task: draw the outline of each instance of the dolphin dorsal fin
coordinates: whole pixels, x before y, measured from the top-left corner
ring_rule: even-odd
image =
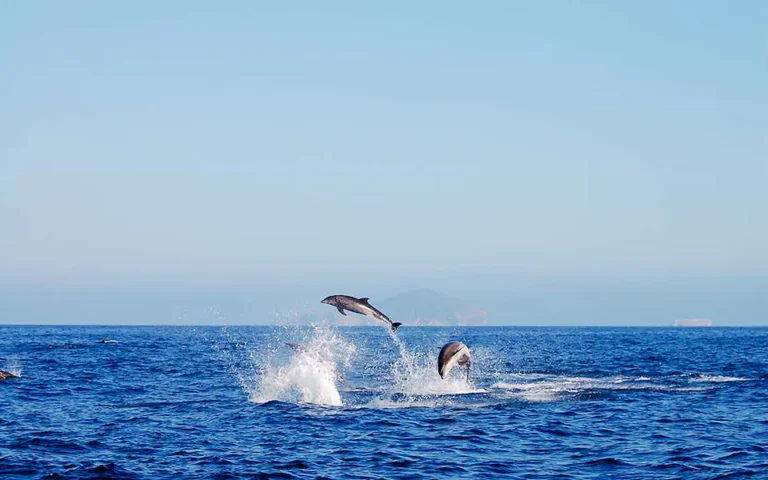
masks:
[[[370,299],[369,297],[364,297],[359,299],[359,301],[362,303],[368,304]]]

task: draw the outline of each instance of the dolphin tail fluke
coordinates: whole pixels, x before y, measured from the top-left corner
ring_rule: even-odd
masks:
[[[402,324],[403,323],[397,322],[391,324],[392,331],[395,332]]]

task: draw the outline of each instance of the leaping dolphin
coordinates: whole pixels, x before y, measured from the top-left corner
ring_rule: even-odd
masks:
[[[364,315],[373,317],[387,323],[394,332],[399,327],[403,323],[393,322],[383,313],[371,305],[367,297],[361,298],[357,298],[345,295],[334,295],[325,298],[321,303],[328,304],[336,307],[342,315],[346,315],[345,310]]]
[[[469,372],[471,364],[471,356],[468,347],[464,344],[458,341],[454,341],[448,343],[442,347],[438,357],[438,372],[443,379],[445,378],[453,367],[457,365],[467,367],[467,381],[469,381]]]

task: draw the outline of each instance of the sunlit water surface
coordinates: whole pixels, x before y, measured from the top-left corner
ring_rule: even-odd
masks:
[[[576,478],[768,478],[768,329],[510,328],[401,328],[396,338],[384,328],[277,327],[12,327],[0,327],[0,368],[21,376],[0,383],[0,478],[285,478]],[[469,384],[464,370],[457,367],[445,381],[437,375],[436,358],[441,346],[452,339],[465,342],[473,353]],[[104,336],[120,341],[114,345],[98,343]],[[302,344],[298,352],[285,343]]]

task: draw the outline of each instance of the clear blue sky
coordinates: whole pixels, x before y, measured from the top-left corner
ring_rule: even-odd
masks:
[[[455,271],[516,272],[541,278],[658,276],[767,276],[768,262],[768,3],[760,1],[536,2],[190,2],[3,2],[0,16],[0,283],[16,286],[220,285],[425,275]]]

